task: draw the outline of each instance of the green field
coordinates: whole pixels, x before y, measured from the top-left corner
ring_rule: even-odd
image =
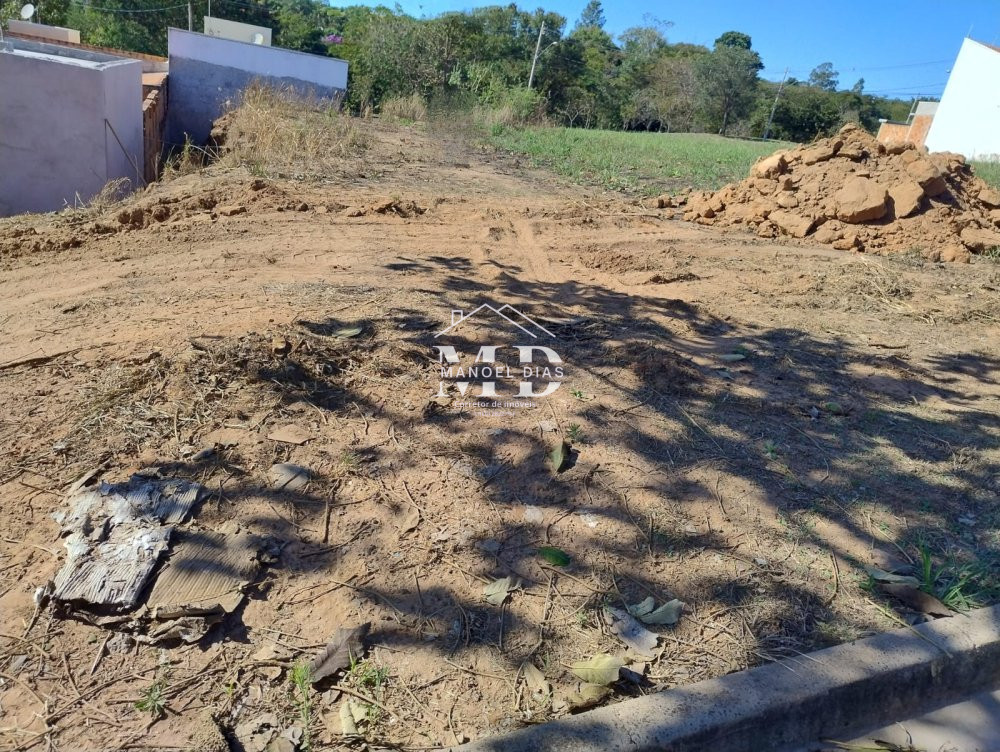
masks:
[[[1000,188],[1000,162],[978,162],[972,161],[971,164],[976,174],[996,188]]]
[[[705,134],[675,134],[574,129],[558,127],[530,127],[521,129],[505,128],[490,135],[490,142],[499,149],[529,157],[534,165],[550,168],[579,182],[599,185],[612,189],[648,195],[675,191],[688,186],[700,189],[716,189],[727,183],[744,179],[751,165],[760,157],[790,146],[787,142],[773,141],[765,142],[740,140]]]
[[[791,146],[788,142],[772,141],[766,142],[741,140],[706,134],[669,134],[577,129],[558,127],[530,127],[526,128],[505,128],[489,136],[490,143],[501,150],[529,157],[535,166],[546,167],[582,183],[600,185],[611,189],[647,195],[676,191],[688,186],[698,189],[716,189],[727,183],[741,180],[747,176],[750,166],[760,157]],[[992,185],[1000,188],[1000,162],[971,162],[976,173]]]

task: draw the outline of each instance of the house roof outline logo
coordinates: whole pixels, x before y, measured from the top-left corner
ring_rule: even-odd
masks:
[[[540,324],[509,304],[496,308],[489,304],[484,303],[470,313],[464,315],[462,310],[452,310],[452,320],[450,325],[434,335],[435,339],[453,330],[459,325],[475,316],[485,309],[499,316],[534,339],[538,339],[539,335],[532,331],[524,325],[505,313],[505,311],[510,311],[533,327],[551,338],[556,339],[555,335]]]

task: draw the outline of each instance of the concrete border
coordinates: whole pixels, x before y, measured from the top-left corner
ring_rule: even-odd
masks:
[[[641,752],[666,749],[672,752],[757,752],[792,749],[822,738],[848,738],[855,732],[953,702],[985,688],[1000,686],[1000,605],[920,625],[913,630],[901,629],[812,653],[807,657],[792,659],[653,694],[507,734],[483,739],[454,749],[467,752]]]

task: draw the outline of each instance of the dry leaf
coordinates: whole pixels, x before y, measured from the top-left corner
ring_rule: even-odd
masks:
[[[873,566],[865,566],[866,571],[877,583],[896,584],[904,584],[916,586],[920,584],[916,577],[909,575],[900,575],[888,572]]]
[[[937,598],[909,584],[883,584],[878,585],[882,591],[894,597],[913,610],[923,613],[936,616],[951,616],[952,612]]]
[[[597,684],[583,683],[578,692],[574,692],[567,697],[567,701],[571,708],[575,710],[582,710],[590,708],[602,702],[612,692],[609,687]]]
[[[552,450],[549,457],[552,472],[559,473],[564,470],[570,456],[571,448],[567,441],[563,440]]]
[[[579,661],[570,665],[571,672],[579,678],[588,684],[607,685],[617,681],[620,669],[625,663],[624,659],[606,654],[600,654],[587,661]]]
[[[410,507],[406,514],[402,515],[397,524],[401,533],[406,533],[412,531],[418,526],[421,519],[420,512],[417,507]]]
[[[339,671],[349,667],[353,661],[357,661],[363,654],[364,650],[363,642],[370,628],[370,623],[367,622],[359,626],[351,628],[340,627],[322,651],[309,664],[310,677],[313,684],[317,684],[323,679],[333,675]]]
[[[525,661],[521,666],[521,671],[529,693],[534,701],[541,703],[547,702],[551,694],[551,686],[542,673],[534,664],[529,661]]]
[[[658,608],[637,617],[643,622],[647,624],[660,625],[674,625],[679,619],[683,609],[684,603],[678,599],[674,599],[665,603]]]
[[[517,588],[518,583],[509,576],[496,579],[484,587],[483,592],[485,600],[493,605],[500,606],[507,598],[512,591]]]
[[[628,612],[613,608],[605,608],[606,614],[609,620],[611,631],[625,644],[637,654],[645,656],[652,656],[655,652],[657,646],[658,636],[646,629]]]

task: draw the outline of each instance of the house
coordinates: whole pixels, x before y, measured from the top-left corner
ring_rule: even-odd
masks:
[[[88,201],[110,181],[124,178],[133,189],[144,184],[143,161],[142,61],[91,50],[8,36],[0,46],[0,167],[0,217],[19,213],[51,211]]]
[[[1000,47],[965,38],[960,49],[926,138],[925,145],[931,151],[946,151],[960,153],[971,159],[984,160],[1000,160]]]
[[[909,116],[905,122],[882,120],[876,139],[882,143],[899,142],[912,143],[918,146],[924,146],[928,132],[938,107],[938,101],[916,101],[911,109]]]

